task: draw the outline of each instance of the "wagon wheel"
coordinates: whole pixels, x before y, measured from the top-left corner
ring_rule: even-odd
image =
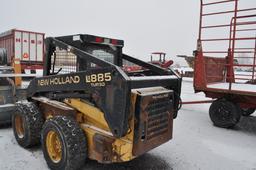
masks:
[[[212,121],[214,125],[219,127],[226,128],[230,128],[236,125],[239,121],[241,117],[241,110],[237,105],[232,102],[225,99],[218,99],[212,103],[209,110],[209,114]]]

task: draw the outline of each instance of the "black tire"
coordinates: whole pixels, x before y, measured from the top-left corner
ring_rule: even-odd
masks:
[[[245,116],[249,116],[254,113],[256,109],[254,108],[247,108],[249,109],[242,108],[242,115]]]
[[[53,170],[60,170],[58,169],[67,170],[74,170],[78,169],[83,166],[87,157],[87,144],[85,135],[83,131],[79,126],[77,122],[73,119],[65,116],[57,116],[48,120],[47,120],[43,127],[41,136],[41,140],[44,156],[49,168]],[[59,154],[60,159],[57,159],[56,155],[53,157],[50,152],[53,150],[47,142],[51,141],[49,135],[53,133],[57,136],[58,142],[61,147],[57,147],[62,151],[58,151],[62,154],[56,153]],[[52,150],[47,151],[51,148]]]
[[[0,48],[0,65],[6,65],[7,63],[7,50],[4,48]]]
[[[27,148],[40,144],[40,137],[41,131],[44,121],[43,117],[38,108],[34,103],[30,102],[25,102],[27,103],[17,103],[16,106],[16,111],[13,113],[12,118],[12,125],[15,138],[19,145],[25,148]]]
[[[241,111],[239,107],[232,102],[225,99],[218,99],[212,103],[209,110],[209,114],[212,121],[214,125],[219,127],[226,128],[231,128],[235,126],[239,121],[241,117]]]

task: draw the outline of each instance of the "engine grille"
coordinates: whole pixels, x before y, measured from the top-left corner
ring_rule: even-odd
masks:
[[[173,91],[162,87],[157,87],[148,89],[146,88],[138,90],[139,93],[137,97],[135,111],[135,119],[134,136],[133,155],[140,155],[168,141],[172,138],[173,118]]]
[[[168,123],[170,114],[169,113],[170,108],[169,110],[171,104],[170,99],[166,98],[162,98],[164,99],[155,100],[149,104],[146,110],[148,114],[147,126],[146,139],[149,140],[162,134],[166,133],[168,130]]]

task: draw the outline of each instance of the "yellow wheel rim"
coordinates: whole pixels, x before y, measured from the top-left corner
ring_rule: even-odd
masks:
[[[51,159],[54,163],[57,163],[61,161],[62,155],[62,148],[60,139],[58,135],[55,131],[49,131],[46,138],[46,145],[48,154]]]
[[[24,137],[24,133],[25,129],[24,131],[24,125],[22,116],[18,115],[15,115],[15,129],[17,134],[19,138],[23,138]]]

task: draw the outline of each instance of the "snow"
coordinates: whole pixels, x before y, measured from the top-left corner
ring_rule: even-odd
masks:
[[[0,68],[1,72],[3,69],[4,71],[7,70],[12,70],[12,67],[8,66],[2,66],[1,64]]]
[[[22,81],[21,88],[24,89],[28,87],[30,82],[31,81]]]
[[[186,74],[184,73],[188,72],[192,72],[195,70],[193,68],[189,67],[182,67],[178,68],[174,68],[174,70],[178,70],[178,72]]]
[[[250,84],[233,83],[232,83],[231,90],[240,91],[255,92],[256,92],[256,85]],[[229,90],[229,83],[216,83],[212,84],[208,84],[207,87],[210,88],[220,89],[225,90]]]
[[[3,104],[5,105],[0,105],[0,110],[1,108],[10,107],[14,107],[16,105],[12,104]]]
[[[84,170],[172,170],[170,169],[179,170],[196,170],[201,169],[214,170],[218,169],[219,170],[252,170],[256,168],[256,113],[249,117],[243,117],[238,125],[233,129],[226,129],[214,127],[211,122],[208,115],[209,104],[197,104],[195,105],[184,105],[180,111],[177,119],[174,120],[174,130],[173,139],[165,144],[128,163],[105,165],[100,164],[95,161],[87,161],[83,169]],[[11,128],[0,128],[0,148],[1,152],[0,157],[0,170],[41,170],[48,169],[40,147],[28,150],[20,147],[15,140]],[[186,79],[182,85],[182,97],[183,101],[200,100],[206,99],[203,93],[194,94],[193,84],[191,79]]]
[[[235,71],[235,81],[241,83],[246,83],[247,81],[252,79],[253,72],[246,71],[248,72],[244,71]],[[256,74],[254,74],[255,75],[256,77]]]

